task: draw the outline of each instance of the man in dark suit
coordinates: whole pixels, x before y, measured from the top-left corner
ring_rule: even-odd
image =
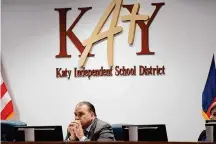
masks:
[[[90,102],[84,101],[82,102],[81,102],[76,105],[74,115],[75,113],[75,120],[70,123],[68,127],[68,130],[66,138],[67,141],[115,141],[114,134],[111,125],[97,118],[96,112],[94,107]]]

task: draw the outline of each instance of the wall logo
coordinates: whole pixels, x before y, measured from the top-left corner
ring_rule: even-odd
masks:
[[[80,13],[75,20],[67,30],[66,26],[67,20],[67,15],[71,8],[54,8],[59,14],[59,35],[60,41],[59,52],[56,56],[56,58],[71,58],[71,54],[68,53],[67,48],[68,50],[67,43],[67,36],[75,46],[75,48],[80,52],[79,67],[83,69],[78,71],[76,67],[74,70],[74,76],[77,77],[90,76],[94,76],[94,74],[88,74],[91,73],[95,73],[96,76],[100,76],[104,74],[104,70],[109,72],[104,76],[111,76],[112,74],[113,61],[114,41],[115,36],[123,31],[123,28],[117,23],[120,18],[124,22],[130,22],[128,37],[128,44],[133,45],[136,26],[138,25],[141,31],[141,50],[136,53],[138,55],[154,55],[154,52],[150,51],[149,44],[149,28],[152,22],[155,18],[161,7],[165,5],[165,3],[151,3],[155,8],[152,14],[148,15],[143,15],[139,13],[140,4],[138,3],[130,5],[122,5],[123,0],[113,0],[108,6],[100,18],[91,35],[87,39],[82,42],[76,35],[73,31],[73,29],[85,13],[89,12],[93,7],[86,7],[78,8],[80,11]],[[92,72],[98,70],[85,70],[84,66],[86,65],[88,57],[94,57],[94,54],[91,53],[94,43],[95,44],[102,40],[107,40],[107,59],[108,65],[111,69],[104,69],[101,67],[100,72]],[[147,71],[153,75],[158,75],[165,74],[164,70],[165,70],[164,66],[152,68],[153,67],[140,66],[140,73],[146,73],[144,69],[148,69]],[[70,78],[72,70],[69,70],[60,68],[56,68],[56,77],[66,77]],[[121,68],[118,66],[115,67],[116,70],[115,75],[124,75],[116,71],[120,71],[124,69],[128,70],[128,74],[131,75],[133,74],[136,75],[135,71],[136,67],[130,68]],[[102,32],[101,30],[111,14],[112,14],[111,22],[108,30]],[[127,9],[129,13],[126,15],[120,16],[120,12],[122,8]]]

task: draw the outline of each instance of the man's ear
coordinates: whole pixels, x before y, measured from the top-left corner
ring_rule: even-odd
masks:
[[[94,113],[92,112],[91,111],[91,116],[94,117]]]

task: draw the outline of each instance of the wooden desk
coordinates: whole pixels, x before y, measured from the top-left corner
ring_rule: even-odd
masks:
[[[201,144],[199,143],[204,144],[212,144],[214,143],[204,142],[95,142],[91,141],[93,142],[2,142],[2,144],[68,144],[72,143],[87,144]]]

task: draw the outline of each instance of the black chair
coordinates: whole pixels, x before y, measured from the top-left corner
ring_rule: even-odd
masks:
[[[17,129],[16,126],[27,126],[27,124],[23,122],[19,121],[5,120],[1,120],[1,142],[4,141],[15,141],[15,137]]]
[[[117,141],[124,141],[124,135],[122,127],[122,124],[113,124],[111,125],[114,133],[115,139]]]

